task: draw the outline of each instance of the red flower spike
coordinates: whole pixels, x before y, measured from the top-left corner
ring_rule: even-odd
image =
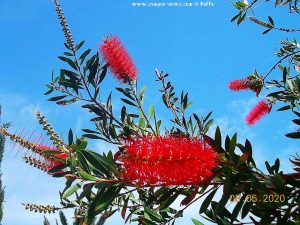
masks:
[[[60,151],[60,150],[54,147],[46,146],[47,145],[36,144],[36,149],[39,149],[40,153],[39,154],[43,159],[44,160],[43,163],[44,164],[43,169],[44,170],[48,172],[50,170],[54,167],[57,166],[62,165],[64,160],[68,157],[68,154]],[[43,156],[43,151],[57,151],[57,153],[53,154],[52,154],[47,157],[44,154]]]
[[[122,164],[121,168],[123,171],[120,176],[130,183],[135,183],[142,186],[161,185],[198,185],[203,183],[213,175],[213,170],[217,164],[216,155],[212,147],[206,143],[200,140],[195,138],[164,136],[143,136],[128,140],[124,148],[124,154],[123,154],[117,158]]]
[[[246,123],[250,125],[253,125],[259,121],[262,117],[270,112],[272,107],[270,104],[263,100],[262,100],[250,111],[246,118]]]
[[[119,39],[115,36],[110,36],[110,37],[104,40],[104,43],[99,45],[99,50],[108,64],[109,68],[111,72],[116,78],[116,79],[122,83],[126,83],[132,80],[136,80],[138,72],[136,67],[130,56],[125,48]]]
[[[249,82],[248,78],[243,78],[245,79],[235,80],[231,81],[228,85],[229,89],[233,90],[234,91],[238,91],[248,89],[250,89],[249,83],[248,80]]]
[[[228,85],[228,88],[232,90],[233,91],[250,90],[251,90],[256,93],[256,96],[258,96],[261,90],[260,83],[262,82],[258,80],[252,80],[248,78],[242,78],[244,79],[235,80],[231,81]]]

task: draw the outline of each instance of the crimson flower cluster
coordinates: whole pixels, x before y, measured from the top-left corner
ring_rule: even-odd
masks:
[[[137,184],[141,186],[164,185],[162,186],[173,185],[198,185],[211,179],[213,174],[213,170],[217,165],[217,156],[212,147],[201,140],[194,138],[167,136],[147,136],[136,137],[126,141],[122,154],[116,158],[121,162],[121,177],[130,183]]]
[[[233,91],[250,90],[251,90],[256,93],[257,97],[261,89],[259,86],[259,82],[255,80],[252,80],[247,77],[242,79],[236,80],[231,81],[228,85],[229,89],[233,90]]]
[[[123,83],[127,83],[131,81],[132,80],[136,80],[137,78],[138,71],[133,61],[125,48],[119,39],[115,36],[110,36],[105,39],[103,44],[99,44],[99,50],[108,64],[108,66],[111,72],[119,82]]]
[[[246,123],[252,125],[254,124],[261,119],[264,115],[268,114],[271,110],[271,105],[265,101],[263,100],[262,100],[250,111],[246,118]]]
[[[52,169],[52,168],[63,164],[63,162],[68,156],[68,154],[60,151],[59,149],[45,145],[37,144],[36,148],[40,150],[40,154],[39,154],[43,159],[42,158],[43,166],[43,170],[47,171],[47,172]],[[57,153],[51,155],[51,157],[47,157],[42,153],[46,151],[50,151],[55,152],[57,151]]]
[[[232,91],[251,90],[256,93],[256,96],[258,96],[261,90],[262,86],[262,80],[256,75],[254,75],[249,77],[237,80],[234,80],[229,83],[228,86]],[[250,125],[253,125],[259,121],[262,117],[270,112],[272,107],[270,103],[264,100],[262,100],[249,112],[246,118],[246,123]]]

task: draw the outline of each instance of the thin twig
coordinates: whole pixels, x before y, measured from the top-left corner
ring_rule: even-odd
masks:
[[[289,54],[288,54],[282,58],[270,69],[268,73],[264,76],[263,81],[269,76],[274,69],[276,69],[276,67],[286,59],[289,57],[298,53],[300,53],[300,49],[299,51],[293,52]]]
[[[130,84],[131,90],[134,96],[135,100],[135,101],[137,104],[138,109],[139,109],[142,114],[148,125],[148,126],[154,134],[156,133],[151,124],[149,120],[145,114],[144,110],[143,109],[140,101],[137,96],[137,92],[136,88],[134,91],[134,88],[131,82]]]

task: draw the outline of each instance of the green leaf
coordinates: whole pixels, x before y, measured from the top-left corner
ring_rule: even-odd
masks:
[[[295,119],[291,121],[294,121],[292,122],[300,126],[300,120],[299,119]]]
[[[215,135],[215,144],[218,146],[222,146],[222,141],[221,132],[219,126],[216,128]]]
[[[83,134],[83,138],[84,137],[91,139],[98,139],[105,140],[103,138],[93,134]]]
[[[78,147],[79,150],[85,150],[88,144],[88,141],[83,139],[82,138],[81,142]]]
[[[61,211],[59,211],[60,220],[62,224],[63,225],[68,225],[67,220],[63,212]]]
[[[132,102],[126,99],[122,98],[121,99],[122,101],[127,104],[132,106],[136,106],[137,105]]]
[[[275,173],[278,173],[280,166],[280,160],[277,158],[275,161],[275,163],[273,167]]]
[[[49,90],[45,92],[44,95],[48,95],[54,91],[54,89],[51,85],[47,84],[46,85],[48,89]]]
[[[196,196],[198,192],[198,188],[196,188],[192,191],[194,192],[189,193],[181,202],[180,205],[186,205],[190,203]]]
[[[250,211],[251,207],[253,203],[249,201],[250,202],[245,202],[245,203],[242,210],[241,218],[244,219]]]
[[[215,213],[218,214],[223,211],[226,205],[226,204],[228,201],[230,197],[230,193],[226,193],[228,194],[223,195],[220,201],[219,201],[217,206],[215,210]]]
[[[149,215],[150,215],[151,218],[156,221],[159,222],[162,220],[162,217],[158,214],[149,208],[145,207],[145,212]]]
[[[209,120],[205,125],[204,128],[205,134],[209,129],[214,123],[214,120],[213,119]]]
[[[124,105],[121,110],[121,121],[124,121],[126,116],[126,108]]]
[[[51,225],[47,218],[44,216],[44,220],[43,225]]]
[[[274,26],[274,22],[272,18],[273,17],[268,16],[268,19],[271,25]]]
[[[135,101],[135,99],[132,95],[131,93],[127,88],[125,89],[118,87],[115,89],[118,90],[120,92],[128,98],[134,101]]]
[[[182,101],[182,105],[184,111],[187,107],[188,101],[188,93],[186,93],[183,98]]]
[[[94,152],[90,151],[82,151],[82,153],[87,161],[95,168],[99,170],[103,173],[107,175],[107,177],[110,177],[110,172],[112,172],[116,174],[118,173],[117,169],[112,165],[109,159]]]
[[[203,120],[203,124],[204,123],[209,119],[212,114],[212,110],[211,112],[209,112]]]
[[[76,98],[72,98],[67,100],[59,101],[57,101],[56,104],[63,106],[69,105],[74,103],[79,99],[75,97]]]
[[[99,58],[97,54],[96,55],[95,59],[92,63],[89,68],[88,82],[92,84],[95,88],[96,85],[95,80],[94,82],[95,78],[96,74],[97,74],[99,63]]]
[[[143,224],[146,225],[156,225],[156,223],[152,222],[150,218],[146,218],[147,214],[145,212],[145,216],[144,214],[145,218],[143,218]]]
[[[146,89],[146,86],[143,86],[141,90],[140,91],[139,97],[141,101],[142,100],[143,100],[144,93]]]
[[[66,168],[66,164],[61,164],[52,168],[48,171],[49,174],[56,173],[57,173]]]
[[[58,96],[49,98],[48,101],[57,101],[62,99],[68,96],[66,95],[61,95],[63,96]]]
[[[162,121],[160,120],[158,120],[156,124],[155,123],[156,129],[158,132],[159,132]]]
[[[95,211],[96,205],[97,207],[97,202],[102,198],[104,191],[105,193],[105,188],[101,188],[103,189],[100,189],[90,204],[89,204],[86,216],[84,222],[84,223],[89,225],[90,224],[91,224],[96,215]]]
[[[70,59],[66,57],[60,56],[58,58],[63,61],[68,63],[69,65],[70,66],[75,70],[77,71],[77,68],[75,63]]]
[[[153,115],[154,113],[154,105],[151,105],[148,112],[148,117],[150,120]]]
[[[240,25],[246,18],[246,11],[244,14],[239,17],[237,21],[237,25]]]
[[[284,136],[295,139],[300,139],[300,132],[292,132],[294,133],[289,133]]]
[[[195,219],[192,219],[192,221],[194,224],[195,225],[205,225],[203,223]]]
[[[283,72],[283,82],[286,83],[287,71],[286,67],[284,67]]]
[[[100,198],[95,209],[96,212],[97,210],[97,213],[101,213],[103,210],[107,209],[107,208],[113,201],[120,191],[121,187],[115,186],[113,186],[109,188],[103,194],[102,198]]]
[[[293,81],[289,80],[286,81],[286,82],[288,85],[289,88],[293,93],[294,89],[294,85]]]
[[[73,143],[73,134],[72,129],[69,129],[68,138],[69,145],[72,145]]]
[[[273,169],[268,162],[269,161],[265,161],[265,164],[267,169],[270,174],[274,174],[273,171]]]
[[[73,54],[69,52],[64,52],[64,55],[69,56],[73,56]]]
[[[168,207],[176,200],[180,193],[178,192],[172,195],[171,195],[171,197],[169,193],[168,197],[169,195],[170,197],[165,201],[160,204],[159,209],[162,210],[167,208]],[[173,190],[171,190],[171,192],[172,194]]]
[[[73,185],[64,191],[63,195],[62,196],[63,199],[66,199],[70,196],[74,194],[81,186],[81,185],[82,184],[78,183],[74,185]]]
[[[112,139],[116,139],[117,138],[117,134],[115,129],[113,125],[110,125],[109,128],[109,132],[110,136]]]
[[[231,18],[231,22],[235,21],[236,19],[240,17],[241,13],[238,13],[238,14]]]
[[[56,150],[44,150],[39,153],[45,156],[50,156],[50,157],[57,154],[59,152]]]
[[[85,41],[84,40],[82,41],[77,45],[76,45],[75,49],[76,47],[76,51],[78,51],[83,45]]]
[[[274,28],[271,28],[267,29],[265,31],[264,30],[262,34],[266,34],[272,30]]]
[[[128,203],[130,196],[129,194],[124,201],[124,205],[121,211],[121,216],[125,221],[127,207],[128,205]]]
[[[88,165],[88,164],[83,154],[83,151],[78,150],[77,153],[76,151],[78,161],[81,169],[86,172],[90,174],[91,173],[90,168]]]
[[[79,171],[78,173],[80,176],[81,177],[86,180],[92,181],[96,181],[98,179],[96,177],[89,174],[83,171]]]
[[[231,139],[230,141],[229,150],[229,158],[232,160],[234,156],[234,152],[237,142],[237,134],[235,133]]]
[[[206,198],[203,202],[200,208],[199,214],[200,212],[200,214],[204,212],[208,207],[214,196],[217,191],[217,189],[216,189],[212,191]]]
[[[79,79],[79,75],[72,71],[65,69],[61,69],[60,72],[61,70],[61,74],[63,74],[70,78],[71,82],[74,81],[78,81]]]
[[[145,126],[145,119],[144,118],[140,118],[139,122],[139,126],[140,128],[144,128]]]
[[[246,195],[243,195],[239,201],[235,206],[232,212],[231,220],[232,224],[236,219],[241,210],[242,207],[244,203],[244,201],[246,197]]]
[[[91,49],[87,49],[87,50],[83,52],[79,59],[81,60],[81,65],[82,63],[85,59],[88,54],[90,53]]]
[[[100,75],[99,78],[99,84],[103,81],[107,73],[108,64],[106,64],[100,69],[102,70]]]

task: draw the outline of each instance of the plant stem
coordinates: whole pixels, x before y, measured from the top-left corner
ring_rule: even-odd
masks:
[[[87,83],[85,79],[85,77],[82,71],[78,62],[78,59],[76,55],[76,51],[75,50],[71,50],[73,51],[73,55],[75,60],[75,63],[77,70],[79,73],[84,86],[92,102],[93,102],[100,108],[111,118],[120,126],[122,127],[122,123],[113,116],[112,112],[110,112],[103,107],[103,105],[102,105],[98,102],[96,100],[92,95],[90,91]]]
[[[137,106],[140,111],[142,114],[147,123],[149,128],[150,128],[154,135],[156,133],[151,124],[149,120],[145,114],[144,110],[143,109],[140,101],[137,96],[137,85],[135,89],[134,88],[131,82],[130,84],[131,90],[134,96],[135,100],[135,102],[136,102],[138,106]]]
[[[289,54],[288,54],[282,58],[270,69],[268,73],[264,76],[263,81],[267,78],[276,67],[286,59],[289,57],[298,53],[300,53],[300,49],[299,51],[293,52]]]

